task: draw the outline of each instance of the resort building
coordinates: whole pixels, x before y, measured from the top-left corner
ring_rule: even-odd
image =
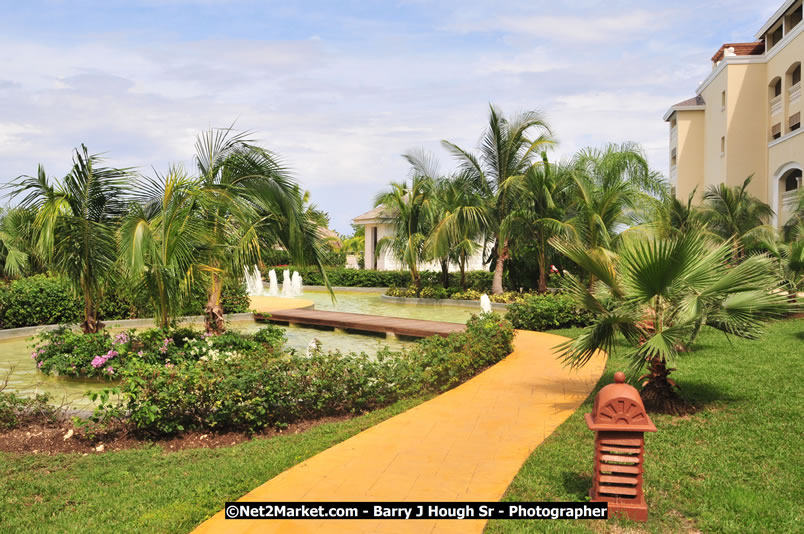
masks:
[[[670,127],[670,181],[675,187],[677,196],[684,201],[695,188],[699,199],[708,186],[723,183],[733,186],[741,184],[750,175],[754,176],[748,192],[770,205],[776,214],[772,223],[778,227],[789,219],[798,190],[802,187],[802,170],[804,166],[804,136],[802,132],[801,66],[804,55],[804,24],[802,20],[802,0],[787,0],[757,32],[753,42],[727,43],[719,48],[712,58],[712,71],[696,90],[696,96],[672,106],[663,117]]]
[[[364,261],[365,269],[374,270],[405,270],[402,264],[387,248],[378,254],[378,244],[383,238],[393,236],[395,231],[394,226],[395,219],[393,213],[383,206],[379,206],[353,219],[353,224],[365,226],[365,238]],[[477,252],[467,259],[466,272],[486,269],[483,263],[483,252],[482,247]],[[442,266],[437,262],[427,262],[418,266],[420,270],[429,271],[440,271]],[[452,272],[459,271],[459,266],[451,263],[448,269]]]

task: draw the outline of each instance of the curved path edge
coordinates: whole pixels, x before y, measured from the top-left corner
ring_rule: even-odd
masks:
[[[518,330],[514,342],[514,351],[503,360],[461,385],[358,434],[285,471],[242,497],[240,501],[352,501],[498,501],[533,450],[580,406],[594,388],[604,371],[607,357],[602,351],[578,372],[563,368],[552,349],[567,338],[551,334]],[[299,533],[332,532],[366,533],[391,532],[482,532],[486,520],[382,520],[226,520],[220,512],[196,528],[195,534],[263,532]]]

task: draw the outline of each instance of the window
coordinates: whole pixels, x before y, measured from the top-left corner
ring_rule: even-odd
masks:
[[[785,180],[785,192],[789,192],[798,189],[801,180],[802,174],[802,170],[793,170],[788,173]]]
[[[672,118],[670,122],[671,129],[676,127],[677,123],[676,118]]]
[[[726,139],[724,135],[722,138],[721,136],[721,156],[725,154]]]
[[[673,167],[677,165],[677,148],[673,148],[671,152],[671,166]]]
[[[802,18],[802,5],[799,5],[798,8],[793,11],[790,15],[789,24],[790,28],[794,27],[801,22]]]
[[[771,130],[771,134],[773,139],[779,139],[781,136],[781,123],[776,123],[778,124],[773,125]]]
[[[789,121],[790,131],[794,131],[800,128],[800,112],[797,112],[790,117]]]
[[[778,79],[774,85],[773,87],[774,97],[779,97],[782,93],[782,83],[781,79]]]
[[[721,111],[725,109],[726,103],[726,91],[724,90],[721,95]]]
[[[778,42],[782,40],[783,36],[783,26],[779,24],[779,27],[771,33],[771,47],[775,46]]]
[[[791,75],[791,84],[794,85],[798,84],[801,80],[801,64],[799,63],[792,72]]]

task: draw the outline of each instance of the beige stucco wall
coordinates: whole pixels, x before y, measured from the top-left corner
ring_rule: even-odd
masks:
[[[804,97],[790,101],[790,71],[795,64],[804,61],[804,20],[792,28],[787,26],[784,39],[762,56],[726,58],[700,93],[706,103],[705,111],[677,111],[678,136],[671,136],[671,151],[677,145],[677,196],[684,201],[697,182],[701,191],[709,186],[724,182],[732,186],[741,184],[748,175],[754,175],[749,192],[770,205],[778,215],[780,208],[780,179],[789,169],[804,169],[804,128],[790,132],[789,117],[798,112],[804,113]],[[782,81],[782,111],[772,117],[770,103],[773,96],[769,83],[779,77]],[[782,124],[782,137],[776,141],[771,138],[771,126],[778,123]],[[722,91],[726,91],[726,106],[721,110]],[[721,155],[721,139],[726,136],[725,154]],[[788,14],[801,3],[797,2],[787,10]],[[699,168],[702,178],[696,177],[695,168]],[[782,224],[776,217],[773,224]]]
[[[731,186],[741,185],[749,175],[754,175],[749,188],[749,192],[761,200],[767,202],[767,148],[769,127],[768,122],[768,94],[766,80],[766,65],[762,63],[729,65],[726,69],[728,77],[727,102],[726,165],[726,183]]]
[[[676,140],[677,145],[676,192],[679,199],[686,200],[691,192],[697,187],[696,198],[700,200],[704,190],[703,181],[704,176],[705,114],[704,110],[678,110],[676,114],[677,127]]]
[[[705,88],[701,94],[706,103],[704,123],[705,127],[704,143],[703,147],[704,153],[704,188],[724,182],[726,178],[726,160],[720,151],[721,139],[727,132],[727,115],[726,110],[721,110],[721,92],[727,89],[727,68],[724,68],[709,85]]]

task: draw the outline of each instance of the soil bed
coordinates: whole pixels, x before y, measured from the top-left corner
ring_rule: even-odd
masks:
[[[106,452],[140,448],[151,445],[158,445],[168,452],[197,448],[211,448],[226,447],[257,438],[268,438],[278,435],[298,434],[322,424],[349,420],[355,416],[339,416],[299,422],[282,429],[269,428],[251,435],[244,432],[228,432],[192,431],[161,439],[142,439],[122,431],[93,440],[81,437],[71,424],[33,423],[23,425],[15,429],[0,432],[0,451],[16,453],[28,453],[49,455],[63,453],[99,454]],[[65,440],[70,430],[74,431],[73,435]]]

